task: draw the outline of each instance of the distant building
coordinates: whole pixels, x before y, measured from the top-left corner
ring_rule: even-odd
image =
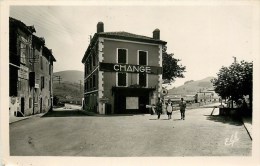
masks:
[[[205,91],[197,92],[197,94],[195,96],[195,101],[196,103],[205,102],[219,102],[220,100],[220,96],[213,90],[203,90]]]
[[[160,40],[160,32],[157,28],[153,33],[153,37],[148,37],[121,31],[122,32],[104,32],[104,26],[102,22],[99,22],[97,26],[97,32],[93,37],[83,57],[82,62],[85,66],[84,85],[84,105],[85,109],[92,110],[101,114],[110,113],[148,113],[149,111],[145,106],[148,104],[155,104],[162,88],[162,49],[167,42]]]
[[[10,116],[25,116],[38,113],[47,112],[52,106],[52,101],[53,93],[52,86],[53,64],[56,61],[53,55],[51,50],[46,47],[44,38],[40,38],[34,35],[36,31],[34,27],[25,25],[24,23],[18,20],[13,18],[9,18],[9,100],[9,110]]]

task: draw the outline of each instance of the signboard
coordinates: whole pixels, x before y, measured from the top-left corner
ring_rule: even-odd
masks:
[[[34,88],[39,88],[39,84],[35,84]]]
[[[100,98],[99,101],[105,103],[106,103],[110,100],[108,98],[104,97],[105,98]]]
[[[162,74],[162,67],[152,66],[137,65],[129,64],[122,64],[104,63],[100,63],[100,65],[99,66],[101,71],[114,72],[120,72],[137,73],[143,73],[154,74],[159,75],[157,74]]]
[[[138,105],[139,101],[138,103],[138,97],[126,97],[126,109],[139,109],[139,103]]]
[[[28,81],[29,77],[29,71],[28,67],[21,65],[19,70],[18,71],[18,77],[22,79],[27,79]]]
[[[164,96],[168,94],[168,90],[164,88],[163,88],[161,92],[162,95]]]

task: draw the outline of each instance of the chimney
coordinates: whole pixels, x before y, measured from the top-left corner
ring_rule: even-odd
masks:
[[[98,22],[97,27],[97,33],[104,32],[104,26],[103,22]]]
[[[161,40],[160,39],[160,30],[159,29],[155,29],[153,32],[153,39]]]

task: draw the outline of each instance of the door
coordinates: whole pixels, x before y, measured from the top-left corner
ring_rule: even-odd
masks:
[[[147,106],[146,105],[150,104],[149,103],[149,95],[142,95],[144,96],[139,96],[139,109],[140,113],[149,113],[149,109],[145,107]]]
[[[25,101],[23,96],[21,99],[21,111],[24,116],[24,111]]]
[[[40,98],[40,113],[42,113],[42,106],[43,102],[42,104],[42,98]]]

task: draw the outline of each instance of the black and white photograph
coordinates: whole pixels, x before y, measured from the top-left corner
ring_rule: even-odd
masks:
[[[197,165],[260,165],[259,126],[259,69],[260,47],[260,1],[255,0],[233,1],[153,1],[103,1],[99,2],[89,1],[51,1],[47,2],[27,1],[5,1],[1,1],[1,147],[1,164],[6,166],[35,165],[153,165]]]

